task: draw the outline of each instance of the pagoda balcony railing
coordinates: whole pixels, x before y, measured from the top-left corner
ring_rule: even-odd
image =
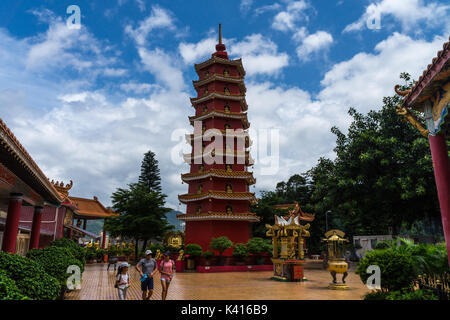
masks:
[[[196,104],[203,103],[203,102],[218,98],[220,99],[227,100],[240,101],[242,111],[246,111],[248,110],[248,106],[245,99],[245,95],[229,95],[221,94],[216,92],[212,92],[205,96],[196,98],[191,98],[191,103],[194,108]]]
[[[182,203],[186,203],[208,199],[233,200],[246,200],[251,202],[251,204],[256,204],[257,202],[256,198],[254,193],[248,192],[237,192],[215,191],[207,191],[209,192],[185,194],[177,196]]]
[[[257,222],[261,219],[254,213],[249,212],[241,213],[237,213],[217,212],[213,212],[210,211],[206,212],[191,214],[181,214],[177,215],[178,219],[187,221],[192,220],[233,220],[242,221]]]
[[[243,88],[246,92],[246,90],[243,78],[229,75],[228,76],[220,74],[212,74],[210,76],[200,80],[194,81],[193,82],[194,87],[196,88],[214,81],[223,81],[223,82],[239,84],[242,90]]]
[[[244,138],[245,140],[245,147],[248,148],[253,144],[253,142],[249,135],[248,131],[246,130],[237,131],[230,129],[228,133],[226,130],[213,129],[211,130],[206,130],[204,133],[200,134],[187,134],[185,135],[186,141],[187,143],[192,145],[192,142],[198,140],[202,141],[206,139],[205,141],[210,141],[210,137],[211,138],[218,134],[217,133],[216,130],[219,130],[220,132],[224,137],[225,138],[229,137],[238,138]]]
[[[190,116],[189,119],[191,123],[191,124],[195,121],[201,121],[213,117],[211,118],[217,117],[242,120],[247,120],[247,113],[233,112],[228,112],[217,110],[213,110],[208,112],[207,112],[197,116]]]
[[[199,172],[182,174],[182,181],[186,182],[198,180],[207,178],[212,177],[220,178],[235,179],[247,179],[249,184],[253,184],[257,181],[253,176],[253,172],[243,171],[232,171],[217,169],[210,169],[210,170]]]
[[[183,154],[183,158],[186,163],[191,164],[191,162],[200,159],[210,158],[223,157],[231,157],[236,158],[237,162],[235,163],[226,163],[226,158],[223,164],[245,164],[239,162],[242,162],[238,160],[244,158],[246,165],[250,165],[254,163],[254,159],[250,156],[250,151],[237,151],[223,150],[219,150],[215,152],[210,152],[206,153],[203,151],[197,154],[195,153]]]

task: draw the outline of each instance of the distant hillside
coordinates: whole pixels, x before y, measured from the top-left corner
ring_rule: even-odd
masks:
[[[184,226],[182,225],[184,222],[176,218],[176,215],[181,214],[183,213],[175,210],[172,210],[166,214],[167,220],[167,221],[175,227],[175,231],[182,231],[184,230]]]
[[[183,224],[182,226],[183,221],[177,219],[175,215],[183,213],[175,210],[172,210],[166,214],[167,220],[169,223],[175,227],[175,231],[183,231],[184,229]],[[89,220],[87,223],[87,231],[97,234],[97,235],[102,231],[103,227],[103,219],[99,219],[101,220]]]

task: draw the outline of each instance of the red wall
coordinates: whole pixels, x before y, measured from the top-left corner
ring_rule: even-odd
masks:
[[[233,243],[247,243],[251,235],[250,224],[249,222],[241,221],[186,221],[186,229],[185,244],[194,243],[202,246],[203,251],[210,250],[209,245],[212,237],[213,238],[224,236],[228,237]],[[233,249],[229,249],[224,252],[224,255],[230,256]]]

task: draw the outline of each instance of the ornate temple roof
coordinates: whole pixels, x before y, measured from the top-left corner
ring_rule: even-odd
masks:
[[[253,176],[253,172],[241,171],[231,171],[216,169],[211,169],[206,171],[193,173],[182,174],[182,180],[185,182],[191,181],[213,177],[221,178],[240,179],[245,179],[251,184],[255,184],[256,180]]]
[[[41,192],[45,199],[58,205],[63,201],[62,197],[32,158],[5,123],[0,118],[0,144],[6,151],[9,155],[8,161],[12,161],[15,163],[10,165],[17,169],[24,169],[23,173],[18,170],[11,170],[22,180],[34,188],[36,192]],[[6,154],[1,158],[5,157],[4,161],[6,162]]]
[[[248,106],[245,99],[245,95],[227,95],[215,92],[212,92],[207,95],[202,97],[194,98],[190,98],[191,103],[195,108],[195,105],[204,102],[214,99],[219,98],[219,99],[230,100],[240,101],[242,111],[246,111],[248,110]]]
[[[254,204],[258,203],[254,194],[255,193],[247,192],[231,192],[231,193],[224,191],[207,191],[209,192],[199,193],[185,194],[177,196],[182,203],[185,203],[207,199],[212,199],[233,200],[247,200]]]
[[[396,86],[396,92],[401,95],[405,96],[401,105],[408,108],[416,108],[424,101],[430,98],[431,94],[435,91],[434,88],[442,84],[442,81],[447,80],[450,76],[450,36],[449,41],[443,44],[443,49],[438,52],[436,57],[432,59],[432,63],[428,65],[427,69],[423,71],[417,82],[415,82],[411,89],[403,92],[397,90],[398,86]]]
[[[110,217],[120,215],[114,212],[111,208],[105,208],[98,199],[95,195],[94,198],[90,199],[75,197],[69,197],[70,201],[75,204],[78,208],[75,213],[79,216],[94,219],[102,219]]]
[[[203,141],[203,138],[207,138],[209,139],[215,136],[215,131],[218,130],[225,138],[228,137],[234,137],[239,138],[243,137],[245,140],[245,147],[247,148],[251,146],[253,142],[250,138],[248,131],[240,130],[236,130],[228,129],[229,131],[222,129],[223,130],[217,129],[209,129],[211,130],[206,130],[205,133],[201,134],[186,134],[185,136],[187,143],[192,145],[192,141],[199,140]]]
[[[209,211],[204,213],[186,214],[181,214],[177,215],[178,219],[187,221],[204,220],[225,220],[244,221],[257,222],[261,219],[254,213],[249,212],[243,213],[235,213],[229,214],[225,212],[213,212]]]
[[[312,214],[303,212],[299,204],[296,201],[292,204],[286,204],[276,205],[275,204],[274,209],[280,209],[285,210],[287,209],[289,214],[283,217],[285,221],[288,221],[288,219],[294,219],[296,216],[300,220],[312,222],[315,218],[315,214]]]

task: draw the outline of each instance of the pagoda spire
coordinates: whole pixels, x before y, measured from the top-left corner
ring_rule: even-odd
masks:
[[[223,44],[222,39],[222,28],[220,23],[219,26],[219,42],[216,46],[216,52],[212,55],[218,57],[225,59],[228,59],[228,55],[226,51],[226,46]]]

